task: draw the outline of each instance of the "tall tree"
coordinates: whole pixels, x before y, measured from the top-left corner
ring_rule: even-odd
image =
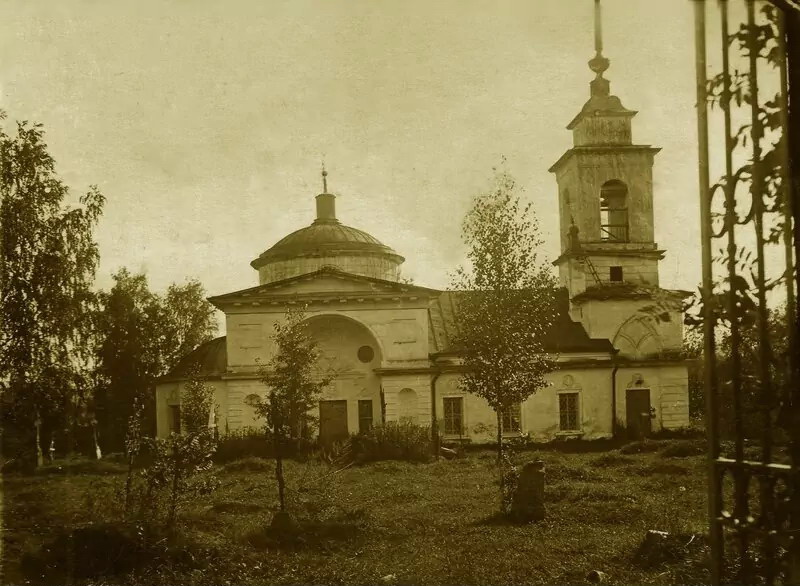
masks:
[[[462,237],[468,248],[469,267],[458,268],[453,280],[454,289],[462,291],[457,307],[459,330],[457,338],[466,371],[460,382],[461,389],[484,398],[496,413],[497,431],[497,460],[501,461],[503,454],[503,413],[515,407],[547,384],[545,375],[554,368],[553,360],[546,352],[544,341],[556,318],[556,282],[549,266],[538,257],[537,250],[542,243],[536,218],[530,206],[521,202],[514,179],[505,172],[495,170],[494,185],[487,193],[477,196],[462,225]]]
[[[13,135],[0,126],[0,316],[0,384],[2,388],[5,428],[10,423],[19,430],[36,428],[37,444],[41,424],[50,431],[65,424],[71,426],[90,409],[91,321],[86,319],[95,300],[91,290],[99,258],[97,245],[93,238],[93,230],[102,212],[105,199],[95,186],[79,198],[76,206],[70,206],[70,189],[57,177],[54,160],[47,150],[42,125],[19,122]],[[0,110],[0,121],[5,120],[5,113]]]
[[[285,322],[275,323],[274,339],[276,351],[268,363],[258,368],[261,381],[267,388],[267,398],[256,400],[253,406],[257,415],[265,420],[267,431],[273,441],[276,480],[278,485],[280,511],[286,511],[283,463],[290,442],[309,432],[317,422],[310,411],[317,405],[323,391],[331,381],[329,376],[320,374],[317,366],[319,354],[316,342],[307,331],[304,311],[290,308],[287,312]]]
[[[98,377],[97,400],[103,449],[121,450],[124,443],[125,423],[132,414],[135,399],[144,405],[146,430],[152,431],[155,411],[153,391],[156,378],[168,372],[180,358],[202,343],[212,339],[217,329],[213,306],[206,301],[203,287],[197,281],[190,281],[184,285],[171,285],[163,296],[150,291],[146,276],[122,269],[114,275],[114,286],[107,292],[99,293],[100,308],[97,314],[97,371]]]

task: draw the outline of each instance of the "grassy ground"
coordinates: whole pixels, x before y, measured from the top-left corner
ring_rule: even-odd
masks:
[[[635,554],[649,528],[682,535],[686,540],[705,531],[705,480],[702,456],[684,454],[696,452],[696,440],[648,442],[643,453],[623,453],[631,448],[590,453],[526,452],[516,455],[519,462],[540,458],[546,462],[547,520],[533,525],[510,525],[495,517],[499,499],[494,455],[488,451],[469,453],[465,458],[421,464],[381,462],[334,472],[323,463],[288,463],[291,504],[305,528],[300,543],[282,544],[264,534],[277,499],[270,462],[253,459],[232,463],[217,470],[221,488],[182,512],[180,559],[152,558],[104,583],[257,584],[321,583],[474,584],[582,584],[590,570],[605,571],[607,584],[672,584],[705,582],[702,544],[685,557],[647,565]],[[36,572],[23,573],[23,556],[50,542],[60,528],[82,526],[104,514],[113,490],[125,480],[120,467],[100,462],[30,475],[12,474],[4,476],[4,583],[21,583]]]

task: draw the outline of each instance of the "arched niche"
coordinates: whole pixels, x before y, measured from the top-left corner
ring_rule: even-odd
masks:
[[[402,388],[398,394],[398,420],[401,422],[417,423],[418,415],[418,397],[416,391],[410,388]]]
[[[605,182],[600,188],[600,210],[601,240],[612,242],[629,242],[628,203],[628,187],[624,182],[615,179]]]
[[[381,365],[382,357],[381,343],[366,325],[352,318],[339,314],[317,314],[306,319],[307,332],[317,343],[320,354],[319,367],[324,373],[339,378],[343,376],[350,379],[364,380],[372,376],[373,370]]]
[[[621,355],[638,359],[660,354],[663,349],[662,341],[650,318],[634,316],[624,322],[617,332],[612,343]]]

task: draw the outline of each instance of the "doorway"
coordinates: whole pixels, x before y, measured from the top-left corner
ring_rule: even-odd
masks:
[[[653,411],[651,406],[650,393],[650,389],[645,388],[627,389],[626,400],[626,423],[629,437],[633,439],[639,439],[650,436],[652,430],[652,423]]]
[[[347,400],[325,400],[319,402],[320,417],[319,424],[319,437],[320,443],[324,446],[329,446],[334,442],[349,437],[347,421]]]

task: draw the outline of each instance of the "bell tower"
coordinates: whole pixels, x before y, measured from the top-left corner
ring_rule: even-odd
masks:
[[[595,0],[595,55],[588,64],[595,77],[590,83],[590,98],[566,128],[573,133],[573,147],[566,151],[549,170],[554,173],[558,184],[561,244],[560,255],[554,263],[558,267],[561,285],[567,287],[571,299],[590,288],[613,283],[659,287],[658,262],[663,257],[654,240],[652,169],[655,155],[660,149],[632,142],[632,122],[637,112],[625,108],[617,96],[611,95],[609,81],[602,76],[611,63],[602,55],[602,36],[599,0]]]

